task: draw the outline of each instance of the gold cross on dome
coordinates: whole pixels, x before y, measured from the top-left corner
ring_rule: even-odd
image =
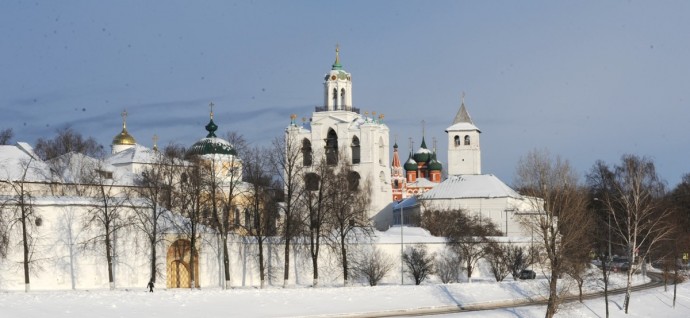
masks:
[[[213,118],[213,108],[215,104],[212,101],[209,103],[210,113],[211,118]]]
[[[152,139],[154,144],[154,148],[155,146],[156,148],[157,142],[159,139],[159,137],[155,134],[154,134]]]
[[[126,118],[128,114],[125,108],[121,114],[123,121],[123,128],[126,128]]]

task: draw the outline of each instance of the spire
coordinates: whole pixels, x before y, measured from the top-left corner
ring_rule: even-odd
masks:
[[[158,149],[157,142],[159,139],[159,137],[155,134],[154,134],[152,139],[153,141],[153,150],[157,152],[158,152]]]
[[[336,56],[334,64],[332,66],[332,70],[342,70],[342,65],[340,64],[339,53],[339,46],[337,43],[336,48]]]
[[[398,151],[398,148],[397,141],[394,145],[393,159],[391,167],[394,168],[400,168],[401,166],[401,164]]]
[[[463,91],[462,96],[461,108],[456,115],[453,124],[462,123],[468,123],[473,124],[473,123],[468,113],[465,105],[464,102],[465,93]]]
[[[219,128],[218,127],[213,121],[213,109],[214,103],[212,102],[211,101],[209,105],[210,109],[210,119],[209,123],[205,126],[205,129],[209,132],[206,137],[207,138],[213,138],[218,137],[215,135],[215,131]]]

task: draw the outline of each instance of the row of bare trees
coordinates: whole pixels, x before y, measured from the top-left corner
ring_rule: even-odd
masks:
[[[689,228],[687,201],[690,177],[685,177],[675,190],[669,193],[664,182],[656,173],[653,161],[649,158],[632,155],[624,155],[619,164],[609,165],[603,162],[597,162],[586,175],[586,181],[582,183],[568,161],[544,151],[534,150],[518,162],[516,188],[529,199],[534,212],[523,217],[522,224],[533,232],[537,239],[543,267],[548,269],[549,295],[546,317],[551,317],[556,313],[565,289],[558,286],[558,279],[565,273],[577,281],[581,296],[585,270],[594,255],[600,261],[603,277],[607,318],[609,314],[608,303],[608,290],[609,274],[613,255],[619,255],[629,263],[626,273],[627,280],[624,309],[627,314],[630,302],[633,273],[644,268],[651,257],[669,257],[674,260],[679,259],[681,250],[688,251],[687,241]]]

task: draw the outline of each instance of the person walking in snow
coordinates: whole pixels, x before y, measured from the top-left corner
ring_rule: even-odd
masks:
[[[150,280],[147,286],[148,289],[149,287],[149,291],[152,292],[153,292],[154,284],[153,280]]]

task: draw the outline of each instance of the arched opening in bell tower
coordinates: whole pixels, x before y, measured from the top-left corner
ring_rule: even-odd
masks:
[[[326,151],[326,160],[328,165],[336,165],[338,162],[338,137],[336,133],[333,129],[329,129],[326,140],[325,153]]]

